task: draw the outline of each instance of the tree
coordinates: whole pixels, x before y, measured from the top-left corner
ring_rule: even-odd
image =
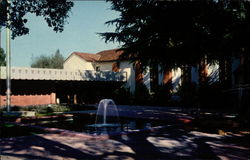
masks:
[[[221,0],[217,1],[213,0],[207,1],[157,1],[153,0],[137,1],[129,1],[123,0],[119,1],[113,0],[109,0],[112,4],[112,9],[121,13],[119,18],[106,22],[109,25],[116,25],[116,31],[99,34],[107,41],[117,41],[122,44],[121,49],[125,50],[125,54],[120,57],[129,59],[133,62],[140,61],[144,67],[153,63],[160,64],[163,68],[184,67],[187,65],[197,65],[205,56],[210,63],[216,60],[224,60],[233,55],[238,57],[241,47],[248,48],[250,40],[249,36],[250,30],[249,20],[250,16],[250,3],[246,1],[233,1]]]
[[[148,0],[144,1],[120,1],[110,0],[113,6],[112,9],[121,12],[121,17],[117,19],[107,22],[107,24],[115,24],[117,27],[116,31],[112,33],[105,33],[101,34],[105,39],[107,41],[117,41],[123,44],[121,48],[125,50],[125,53],[122,58],[128,58],[133,61],[140,61],[144,67],[153,63],[165,65],[170,68],[180,64],[187,63],[191,64],[196,63],[200,57],[196,55],[199,51],[200,47],[195,47],[200,44],[199,37],[201,31],[193,22],[193,17],[198,16],[200,4],[203,5],[202,2],[187,2],[159,1]],[[184,52],[189,52],[188,55]]]
[[[63,68],[64,58],[60,53],[59,48],[51,58],[51,64],[52,68],[61,68],[62,69]]]
[[[0,49],[0,66],[6,66],[6,61],[4,51],[1,47]]]
[[[32,13],[36,15],[37,16],[43,16],[49,27],[52,27],[54,31],[58,32],[62,32],[63,31],[63,27],[66,21],[66,18],[69,17],[69,12],[70,10],[73,6],[73,2],[66,0],[27,0],[23,1],[19,0],[11,0],[9,4],[7,0],[1,0],[0,3],[0,26],[4,26],[10,28],[12,31],[12,36],[13,40],[16,36],[21,36],[29,33],[29,29],[25,26],[28,20],[23,17],[28,13]],[[9,20],[8,18],[7,20],[7,12],[10,16]],[[7,7],[9,7],[8,11]],[[10,23],[7,22],[10,21]]]
[[[56,53],[50,56],[42,55],[38,57],[34,58],[36,59],[31,61],[33,61],[31,65],[32,68],[50,68],[61,69],[63,68],[64,58],[60,53],[59,49],[55,52]]]
[[[223,97],[225,89],[230,88],[232,73],[232,57],[240,58],[240,67],[236,70],[239,77],[238,84],[250,84],[250,1],[211,0],[203,1],[159,1],[155,0],[133,1],[122,0],[118,1],[114,0],[106,0],[111,2],[113,10],[120,12],[120,16],[116,19],[106,22],[107,25],[116,25],[116,30],[113,32],[100,33],[107,43],[116,41],[121,44],[121,50],[124,50],[124,54],[119,57],[122,59],[127,59],[135,63],[140,62],[144,70],[148,66],[154,66],[151,64],[159,64],[164,71],[177,67],[184,68],[184,79],[190,80],[190,66],[199,66],[200,75],[206,75],[206,72],[202,73],[205,64],[210,63],[219,63],[220,67],[219,66],[220,84],[214,84],[213,90],[207,84],[207,78],[201,76],[201,80],[206,82],[199,86],[199,97],[203,97],[206,101],[213,99],[214,104],[218,102],[214,97],[215,94],[221,93],[217,97],[221,102],[228,102],[228,96]],[[192,84],[187,83],[187,86],[181,91],[184,92],[192,90]],[[189,100],[190,95],[182,93]],[[209,98],[207,95],[213,95]]]

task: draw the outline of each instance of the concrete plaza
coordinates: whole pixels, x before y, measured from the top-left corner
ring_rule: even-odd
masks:
[[[240,134],[227,134],[223,135],[215,134],[210,134],[192,130],[187,130],[181,125],[170,125],[164,128],[135,133],[123,134],[109,137],[105,136],[90,136],[82,133],[70,132],[61,132],[46,134],[40,134],[31,136],[15,137],[1,139],[0,145],[1,149],[1,160],[28,160],[32,159],[51,160],[62,160],[107,159],[117,159],[132,160],[136,159],[147,160],[153,160],[158,159],[162,160],[175,159],[201,159],[246,160],[250,159],[250,138],[249,134],[244,135]],[[134,107],[126,110],[124,110],[124,114],[131,112],[130,116],[136,116],[140,115],[144,118],[147,117],[151,119],[163,119],[166,121],[172,119],[172,121],[190,117],[192,117],[173,108],[172,109],[158,110],[161,108],[146,107],[139,109],[135,109]],[[120,113],[124,107],[120,107]]]

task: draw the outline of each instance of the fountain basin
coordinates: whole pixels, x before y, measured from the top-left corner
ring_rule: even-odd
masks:
[[[89,127],[98,127],[96,128],[103,127],[121,127],[121,124],[115,124],[109,123],[111,124],[91,124],[86,126]]]

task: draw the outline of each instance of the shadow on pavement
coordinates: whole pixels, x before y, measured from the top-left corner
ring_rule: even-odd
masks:
[[[249,137],[231,135],[223,136],[216,134],[211,134],[195,131],[191,131],[189,132],[181,128],[169,128],[154,132],[148,132],[125,135],[102,140],[98,139],[84,138],[75,136],[69,136],[57,134],[50,134],[2,139],[1,144],[1,150],[3,155],[25,159],[42,159],[46,160],[65,159],[63,160],[72,159],[132,159],[152,160],[163,159],[203,159],[211,159],[215,160],[220,158],[239,160],[250,159],[250,150],[248,142]]]

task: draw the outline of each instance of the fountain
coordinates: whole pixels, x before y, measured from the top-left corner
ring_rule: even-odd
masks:
[[[95,133],[98,134],[107,134],[111,132],[116,132],[120,131],[121,124],[120,123],[119,116],[118,112],[117,107],[112,99],[104,99],[99,102],[99,103],[97,111],[96,116],[95,124],[89,125],[87,126],[90,127],[94,127],[95,129]]]

